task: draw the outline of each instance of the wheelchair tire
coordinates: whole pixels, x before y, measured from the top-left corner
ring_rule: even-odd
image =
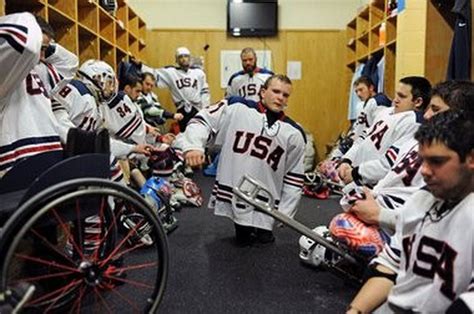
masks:
[[[4,226],[0,240],[0,255],[3,259],[0,263],[1,274],[0,283],[0,291],[7,291],[6,295],[17,296],[9,301],[13,303],[18,301],[26,287],[35,286],[35,293],[24,303],[23,312],[62,312],[66,309],[71,312],[86,313],[93,311],[106,312],[134,313],[138,312],[155,313],[164,294],[168,272],[168,252],[166,235],[159,219],[142,197],[133,190],[108,180],[98,179],[75,179],[55,185],[39,193],[21,205]],[[123,215],[132,215],[139,218],[127,229],[120,225],[123,220]],[[95,214],[94,228],[82,224]],[[141,230],[145,230],[148,241],[146,246],[140,241]],[[88,238],[92,231],[86,230],[95,230],[95,235]],[[90,246],[94,249],[86,250]]]

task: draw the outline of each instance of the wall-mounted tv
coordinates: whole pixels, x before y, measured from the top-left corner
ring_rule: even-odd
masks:
[[[254,37],[273,36],[277,35],[278,29],[278,0],[228,0],[227,9],[227,31],[231,36],[240,37]]]

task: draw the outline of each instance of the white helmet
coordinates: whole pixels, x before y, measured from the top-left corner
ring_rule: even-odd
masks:
[[[301,261],[307,264],[318,267],[326,260],[326,251],[327,249],[323,246],[314,242],[313,240],[305,236],[301,236],[299,240],[300,251],[299,256]],[[329,230],[324,224],[313,229],[313,231],[328,240],[330,240]]]
[[[100,101],[107,101],[113,98],[117,93],[118,89],[118,85],[115,72],[111,66],[105,62],[99,60],[91,59],[84,62],[81,66],[78,71],[82,82],[95,94],[96,98]]]
[[[190,56],[191,54],[188,48],[184,47],[179,47],[178,49],[177,47],[176,53],[176,57],[178,57],[182,55],[188,55]]]

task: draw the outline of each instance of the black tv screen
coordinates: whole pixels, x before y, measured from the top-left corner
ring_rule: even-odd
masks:
[[[238,37],[261,36],[276,36],[278,29],[278,4],[277,0],[228,0],[227,13],[227,30],[230,35]]]

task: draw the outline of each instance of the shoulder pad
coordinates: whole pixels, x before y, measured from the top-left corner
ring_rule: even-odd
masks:
[[[243,70],[242,70],[238,72],[237,72],[232,75],[231,76],[229,79],[228,85],[231,85],[232,81],[237,77],[241,75],[245,74]]]
[[[380,94],[376,94],[373,98],[375,99],[377,106],[381,106],[390,107],[392,104],[392,102],[385,94],[379,93]]]
[[[417,123],[423,123],[424,121],[424,113],[421,111],[414,111],[415,115],[415,119]]]
[[[305,143],[307,142],[306,134],[305,134],[304,130],[301,126],[301,125],[296,122],[289,117],[287,116],[285,116],[283,120],[283,122],[285,122],[289,124],[298,130],[301,134]]]
[[[249,100],[239,96],[232,96],[227,99],[228,103],[228,105],[230,105],[238,103],[242,104],[254,109],[257,109],[257,103],[251,100]]]
[[[80,94],[80,95],[84,95],[88,94],[94,96],[84,83],[79,80],[75,79],[74,79],[72,80],[68,83],[75,87]]]
[[[107,104],[107,106],[111,109],[112,109],[116,106],[124,99],[125,93],[123,91],[119,91],[116,96],[111,99]]]

